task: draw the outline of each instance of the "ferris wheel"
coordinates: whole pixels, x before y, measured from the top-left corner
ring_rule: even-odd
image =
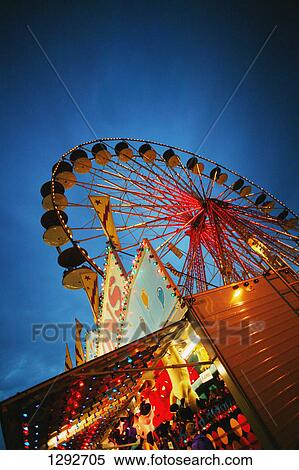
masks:
[[[95,198],[104,196],[108,198],[117,234],[117,243],[110,239],[110,243],[122,258],[133,256],[144,238],[148,239],[166,266],[176,278],[177,284],[183,286],[183,293],[198,292],[257,276],[269,268],[287,266],[296,271],[299,265],[298,227],[298,216],[282,202],[255,183],[218,163],[180,148],[155,142],[129,138],[103,138],[78,145],[65,153],[52,169],[51,179],[41,187],[45,212],[41,220],[45,230],[43,238],[48,245],[56,247],[59,253],[58,262],[64,268],[63,283],[68,288],[82,288],[79,278],[83,271],[92,269],[102,274],[107,242],[107,236],[100,223],[94,202]]]

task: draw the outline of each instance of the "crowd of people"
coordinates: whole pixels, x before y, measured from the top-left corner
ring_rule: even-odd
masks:
[[[124,449],[156,449],[207,450],[211,449],[251,448],[244,437],[240,444],[242,432],[240,424],[237,431],[230,426],[231,418],[237,418],[241,412],[223,381],[217,375],[211,383],[205,384],[197,391],[199,397],[198,406],[196,411],[185,405],[183,400],[178,404],[172,404],[170,408],[172,419],[161,423],[145,435],[140,434],[136,425],[136,417],[133,412],[128,412],[127,416],[121,418],[109,436],[109,447]],[[143,400],[139,407],[139,414],[146,418],[151,412],[151,405]],[[219,429],[224,430],[225,437],[219,436]]]

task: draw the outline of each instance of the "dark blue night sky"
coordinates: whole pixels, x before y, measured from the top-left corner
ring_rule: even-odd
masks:
[[[51,60],[98,137],[119,135],[152,139],[195,151],[273,28],[277,28],[202,148],[201,153],[237,171],[265,187],[294,210],[298,210],[298,142],[296,138],[296,82],[296,51],[295,2],[256,1],[193,1],[189,0],[131,1],[29,1],[8,1],[2,8],[1,43],[1,130],[2,144],[1,167],[1,349],[0,363],[1,373],[0,400],[62,371],[64,363],[64,345],[62,338],[53,343],[31,340],[31,323],[56,322],[72,322],[77,315],[83,322],[90,319],[89,307],[84,293],[69,292],[61,286],[61,270],[57,265],[55,251],[43,243],[40,222],[42,211],[39,187],[49,179],[52,165],[68,148],[94,137],[54,73],[25,25],[29,25]]]

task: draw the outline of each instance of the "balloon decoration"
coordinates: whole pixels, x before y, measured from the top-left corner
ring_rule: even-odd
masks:
[[[197,400],[199,400],[197,393],[193,390],[189,374],[187,368],[179,368],[175,369],[168,369],[168,373],[170,377],[172,385],[172,388],[170,396],[170,403],[173,404],[177,403],[179,401],[183,402],[185,406],[189,406],[193,411],[197,411]],[[168,352],[162,360],[164,365],[173,365],[184,364],[187,362],[182,359],[177,349],[173,344],[168,348]]]

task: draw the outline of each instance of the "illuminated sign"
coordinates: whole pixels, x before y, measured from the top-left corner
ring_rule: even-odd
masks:
[[[118,345],[123,345],[140,338],[146,335],[158,330],[165,325],[181,319],[186,311],[186,307],[181,307],[180,294],[178,288],[170,277],[163,264],[156,253],[147,240],[143,240],[141,250],[135,259],[131,274],[128,278],[125,288],[125,294],[123,300],[124,326],[121,340]]]
[[[122,294],[126,280],[126,274],[118,255],[113,250],[109,249],[106,262],[105,279],[104,278],[103,293],[102,306],[100,314],[100,321],[99,325],[100,331],[100,335],[98,345],[98,356],[105,354],[115,349],[117,342],[117,337],[120,319]]]

